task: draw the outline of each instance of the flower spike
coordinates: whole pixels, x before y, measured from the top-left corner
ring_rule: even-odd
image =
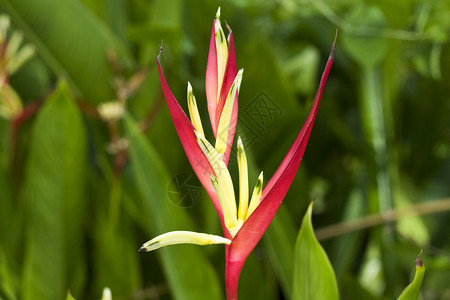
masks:
[[[237,73],[235,53],[234,46],[234,41],[232,31],[230,27],[226,23],[229,34],[228,38],[229,44],[229,51],[227,65],[224,79],[220,93],[220,99],[217,105],[216,110],[216,118],[217,128],[219,125],[220,117],[224,108],[229,91]],[[234,138],[237,123],[238,115],[238,94],[236,94],[233,107],[229,129],[228,135],[227,148],[224,154],[224,161],[227,166]]]
[[[318,109],[323,90],[334,60],[335,45],[337,36],[337,32],[332,46],[330,54],[320,81],[313,105],[301,130],[286,156],[273,176],[263,190],[261,200],[258,206],[245,222],[233,240],[228,250],[227,260],[226,277],[227,299],[237,299],[237,287],[239,275],[246,259],[262,237],[276,213],[284,198],[294,178],[303,156],[314,122]]]
[[[223,80],[225,74],[225,70],[228,57],[228,50],[227,41],[220,22],[220,8],[219,6],[216,16],[216,20],[214,24],[215,38],[216,51],[217,61],[217,91],[221,91]],[[218,103],[220,99],[219,100],[220,93],[217,93],[216,99],[216,103]]]
[[[205,81],[206,96],[208,105],[208,110],[213,132],[215,138],[218,139],[217,135],[221,132],[218,129],[224,107],[226,104],[228,94],[237,74],[236,61],[233,35],[231,29],[227,23],[227,28],[229,32],[228,38],[225,40],[220,21],[220,7],[213,22],[210,42]],[[236,128],[238,109],[238,96],[236,95],[232,109],[227,135],[227,140],[223,140],[226,146],[223,159],[227,166]]]
[[[239,92],[243,73],[243,68],[237,74],[233,83],[231,86],[223,108],[218,127],[217,131],[216,142],[215,147],[218,153],[224,153],[227,149],[231,148],[232,140],[229,139],[230,126],[232,126],[232,117],[235,98],[236,98]]]
[[[243,71],[236,72],[236,65],[233,36],[228,24],[229,35],[226,41],[220,22],[220,9],[219,7],[212,29],[205,82],[208,110],[214,135],[216,139],[215,147],[206,140],[192,87],[188,82],[187,94],[190,120],[183,111],[172,93],[164,77],[160,63],[161,49],[157,59],[158,70],[162,88],[172,119],[186,154],[193,168],[209,195],[218,213],[225,237],[193,232],[176,231],[163,234],[147,242],[141,247],[139,251],[151,251],[164,246],[185,243],[201,245],[220,243],[225,244],[226,269],[225,273],[227,300],[236,300],[239,275],[246,259],[263,235],[279,208],[293,180],[301,162],[315,119],[324,87],[333,63],[337,33],[311,109],[301,130],[290,149],[273,176],[263,190],[263,171],[259,175],[249,204],[248,170],[247,161],[241,137],[237,142],[237,156],[239,172],[239,210],[237,206],[233,183],[227,166],[236,127],[238,107],[238,97]]]

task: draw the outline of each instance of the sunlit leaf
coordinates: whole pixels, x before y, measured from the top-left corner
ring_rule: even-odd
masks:
[[[332,266],[324,250],[317,240],[314,233],[311,220],[312,210],[312,203],[311,203],[303,219],[302,225],[298,236],[295,249],[294,268],[293,293],[293,299],[298,300],[330,300],[339,299],[338,287]]]
[[[23,299],[61,299],[65,297],[69,281],[77,268],[81,266],[80,259],[82,252],[80,248],[84,205],[85,203],[83,195],[86,145],[84,129],[81,116],[75,103],[72,99],[65,83],[61,82],[39,112],[33,126],[30,150],[27,168],[25,190],[25,202],[27,206],[27,232],[25,246],[25,257],[23,291]]]

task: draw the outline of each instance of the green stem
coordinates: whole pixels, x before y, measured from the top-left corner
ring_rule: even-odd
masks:
[[[379,67],[363,68],[361,85],[362,89],[362,114],[366,139],[371,146],[373,157],[373,166],[368,170],[370,171],[369,198],[370,211],[373,213],[383,213],[392,210],[392,201],[391,180],[389,172],[389,162],[387,144],[387,133],[385,125],[384,105],[382,87],[381,72]],[[379,242],[381,259],[383,263],[383,269],[386,285],[386,293],[389,295],[395,295],[394,284],[397,272],[396,263],[390,254],[394,246],[394,238],[393,234],[385,234],[389,231],[389,222],[385,227],[375,230],[374,233]]]
[[[362,84],[362,99],[363,119],[366,137],[372,148],[374,157],[376,177],[376,186],[378,202],[377,210],[381,212],[393,209],[392,208],[391,191],[389,174],[388,169],[388,160],[386,140],[386,133],[384,121],[383,104],[380,72],[377,68],[363,69]]]

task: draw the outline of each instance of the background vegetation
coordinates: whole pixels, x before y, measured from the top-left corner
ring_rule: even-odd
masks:
[[[180,229],[221,234],[220,222],[205,192],[194,178],[164,103],[154,61],[164,39],[163,66],[170,86],[184,108],[187,80],[193,85],[204,122],[208,120],[204,92],[204,79],[212,21],[219,4],[222,8],[222,17],[234,32],[238,68],[245,69],[239,100],[240,110],[238,132],[243,137],[251,165],[250,181],[262,170],[270,178],[300,129],[311,103],[337,27],[339,31],[336,58],[303,162],[286,199],[264,237],[244,266],[239,287],[240,299],[291,299],[294,247],[302,218],[310,201],[315,199],[313,225],[335,269],[342,299],[395,299],[413,276],[415,256],[423,249],[422,258],[427,268],[423,289],[423,299],[450,299],[450,240],[448,236],[450,202],[450,119],[450,2],[443,0],[360,1],[356,0],[201,1],[151,0],[0,0],[0,12],[10,17],[11,25],[6,38],[11,41],[14,30],[25,35],[21,48],[35,53],[17,70],[5,66],[5,51],[0,52],[2,87],[0,127],[0,299],[62,299],[69,288],[76,299],[99,299],[105,285],[111,288],[114,299],[222,299],[224,295],[224,246],[174,246],[151,253],[137,253],[141,244],[156,235],[171,230]],[[109,100],[127,107],[128,114],[122,119],[101,119],[96,106]],[[236,160],[231,159],[230,170],[237,172]]]

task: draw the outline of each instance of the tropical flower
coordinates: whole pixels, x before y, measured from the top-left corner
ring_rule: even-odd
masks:
[[[14,119],[23,111],[22,101],[17,93],[8,82],[11,75],[12,75],[23,66],[25,62],[31,58],[34,54],[34,47],[28,44],[21,46],[23,38],[23,33],[14,29],[9,35],[10,27],[10,21],[8,15],[1,14],[0,17],[0,94],[0,117],[8,119]]]
[[[213,22],[205,82],[208,111],[215,139],[214,147],[205,137],[192,86],[188,83],[187,98],[190,120],[186,115],[172,93],[165,79],[160,62],[162,46],[157,59],[159,75],[164,95],[178,135],[192,167],[211,199],[218,213],[225,237],[210,234],[182,231],[176,231],[163,234],[147,242],[141,247],[139,251],[151,251],[164,246],[185,243],[201,245],[216,244],[225,244],[226,274],[226,285],[227,299],[237,299],[237,289],[239,275],[246,259],[262,237],[283,200],[294,178],[301,161],[315,120],[323,89],[334,59],[334,42],[311,110],[298,136],[273,176],[263,190],[263,172],[257,179],[251,197],[249,197],[247,162],[245,151],[241,138],[237,138],[237,157],[239,173],[239,207],[236,203],[235,191],[231,177],[227,167],[235,132],[238,110],[238,94],[244,70],[237,71],[232,30],[228,27],[228,38],[226,38],[221,25],[219,8]]]

